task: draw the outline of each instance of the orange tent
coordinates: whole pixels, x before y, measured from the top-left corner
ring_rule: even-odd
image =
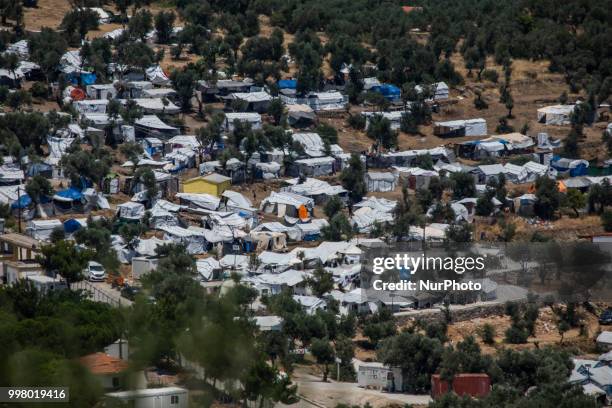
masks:
[[[567,193],[567,188],[563,181],[558,181],[557,185],[558,189],[559,192],[563,193]]]
[[[74,88],[70,93],[70,97],[75,101],[80,101],[86,99],[86,95],[84,91],[80,88]]]
[[[309,217],[308,211],[304,205],[301,205],[298,210],[298,215],[300,219],[308,219]]]

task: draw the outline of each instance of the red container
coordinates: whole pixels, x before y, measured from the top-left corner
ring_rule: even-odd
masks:
[[[468,395],[475,398],[483,397],[489,394],[491,387],[491,380],[487,374],[459,374],[454,377],[453,384],[453,390],[458,396]],[[439,373],[431,376],[431,396],[435,399],[450,391],[448,381],[441,380]]]

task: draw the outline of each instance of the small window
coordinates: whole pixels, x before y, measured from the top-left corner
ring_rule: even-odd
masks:
[[[171,399],[170,404],[173,405],[178,405],[179,403],[179,396],[175,395],[174,395],[170,397],[172,398]]]
[[[113,377],[112,380],[112,384],[113,388],[118,388],[119,386],[119,378],[117,377]]]

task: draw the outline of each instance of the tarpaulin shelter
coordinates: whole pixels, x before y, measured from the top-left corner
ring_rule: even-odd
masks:
[[[53,200],[54,208],[56,212],[64,213],[72,211],[83,211],[84,197],[80,190],[74,187],[69,188],[64,190],[59,191],[53,196]]]
[[[392,101],[396,101],[400,100],[401,96],[401,90],[397,86],[390,84],[383,84],[376,86],[372,87],[371,90],[373,92],[379,93],[384,96],[387,100]]]

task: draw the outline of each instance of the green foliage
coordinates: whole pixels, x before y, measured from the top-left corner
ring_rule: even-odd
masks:
[[[612,210],[606,210],[602,212],[601,217],[602,226],[606,232],[612,232]]]
[[[109,172],[112,161],[109,152],[105,149],[100,149],[93,152],[87,152],[81,149],[79,145],[77,145],[60,159],[60,164],[64,171],[65,175],[69,178],[74,186],[81,186],[81,177],[98,186]]]
[[[458,172],[451,174],[450,180],[452,185],[453,193],[453,198],[459,200],[465,198],[472,197],[476,197],[476,189],[474,177],[470,174],[462,172]]]
[[[53,194],[53,189],[49,180],[44,177],[40,175],[36,175],[31,178],[28,181],[25,188],[26,192],[33,202],[39,204],[42,198],[48,197]]]
[[[135,13],[129,20],[127,29],[129,34],[131,38],[138,39],[144,41],[147,35],[153,27],[153,17],[151,13],[146,9],[142,9]]]
[[[312,343],[310,349],[311,354],[315,357],[317,363],[322,367],[323,375],[323,381],[326,382],[328,377],[329,371],[329,365],[335,363],[335,355],[334,350],[327,338],[321,339],[315,339]]]
[[[367,136],[377,142],[381,147],[388,148],[395,147],[397,144],[397,132],[391,129],[391,125],[389,120],[381,115],[374,115],[369,118],[369,123],[366,132]]]
[[[327,293],[331,291],[334,287],[334,283],[333,274],[326,271],[323,267],[319,266],[314,271],[312,277],[308,277],[306,280],[306,284],[310,287],[314,296],[319,297],[323,297]]]
[[[561,198],[558,189],[556,181],[545,176],[537,179],[535,185],[536,193],[535,191],[536,201],[534,208],[535,214],[542,218],[549,220],[553,218],[561,203]]]
[[[345,215],[341,213],[338,213],[330,219],[328,226],[324,226],[321,230],[322,235],[323,239],[330,241],[345,241],[351,239],[354,234],[353,229],[349,221]]]
[[[340,180],[343,187],[349,191],[349,197],[352,203],[358,203],[367,192],[367,187],[365,181],[365,170],[363,162],[358,154],[353,153],[348,163],[348,167],[344,169],[340,175]]]
[[[170,76],[172,81],[173,87],[177,92],[180,103],[181,111],[184,112],[189,112],[192,107],[192,97],[193,99],[196,83],[197,75],[193,70],[188,69],[184,70],[174,70]]]
[[[161,44],[168,44],[170,40],[172,34],[173,26],[176,16],[173,11],[160,11],[155,17],[154,21],[154,25],[156,32],[157,38],[157,42]]]
[[[72,45],[76,45],[79,41],[84,39],[88,32],[97,29],[99,17],[95,11],[88,8],[75,8],[64,15],[63,19],[60,25],[68,37],[69,41]]]
[[[328,218],[329,219],[333,218],[336,214],[341,212],[344,207],[344,204],[341,199],[337,196],[333,196],[325,203],[324,210],[325,214]]]
[[[63,37],[57,32],[52,29],[44,27],[40,33],[32,38],[29,43],[29,49],[32,61],[38,64],[47,77],[47,80],[55,78],[56,73],[56,69],[62,56],[66,52],[67,44]]]
[[[83,279],[83,272],[88,262],[92,257],[91,251],[86,251],[79,248],[69,241],[60,241],[50,245],[42,246],[39,262],[46,272],[53,275],[60,274],[70,286],[71,283],[77,282]]]
[[[479,332],[480,337],[481,337],[483,342],[488,345],[492,345],[495,343],[495,339],[496,331],[493,325],[487,323],[480,327]]]
[[[432,339],[417,333],[405,332],[400,333],[400,334],[382,341],[377,352],[377,360],[386,364],[399,367],[402,369],[405,390],[410,393],[425,393],[431,388],[431,374],[435,373],[442,361],[443,347],[438,339]]]
[[[352,128],[356,130],[361,130],[365,129],[367,120],[366,121],[366,117],[360,114],[350,114],[347,120],[347,124]]]

